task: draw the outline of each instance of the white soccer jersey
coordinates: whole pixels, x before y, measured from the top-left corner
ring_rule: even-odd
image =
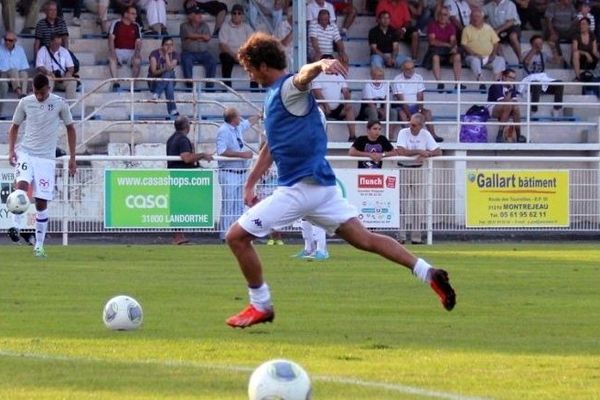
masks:
[[[31,156],[49,159],[55,159],[55,153],[60,127],[60,121],[64,122],[65,126],[73,123],[73,119],[67,102],[62,98],[51,93],[44,102],[39,102],[34,95],[27,96],[20,100],[13,116],[12,123],[17,125],[21,125],[26,121],[24,129],[23,139],[16,149],[21,152],[25,152]]]

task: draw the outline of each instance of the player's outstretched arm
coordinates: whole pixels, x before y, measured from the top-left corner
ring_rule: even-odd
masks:
[[[329,74],[341,74],[345,79],[348,75],[348,70],[346,66],[338,60],[334,59],[323,59],[316,62],[304,65],[294,77],[293,84],[300,90],[304,91],[308,90],[310,83],[322,72]]]

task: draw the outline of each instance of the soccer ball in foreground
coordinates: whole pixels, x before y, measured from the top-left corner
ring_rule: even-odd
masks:
[[[249,400],[311,400],[311,384],[309,376],[301,366],[291,361],[280,359],[276,359],[264,363],[255,370],[250,377],[248,390]]]
[[[6,206],[9,211],[14,214],[21,214],[25,213],[28,209],[30,205],[30,201],[27,193],[23,190],[17,189],[11,193],[8,197],[6,201]]]
[[[106,327],[113,330],[133,330],[138,328],[142,324],[143,318],[143,313],[141,305],[136,300],[131,297],[123,295],[119,295],[110,299],[106,304],[103,311],[103,321]]]

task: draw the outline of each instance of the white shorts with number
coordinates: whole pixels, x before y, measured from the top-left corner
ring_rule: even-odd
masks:
[[[276,188],[272,195],[263,200],[248,210],[239,218],[238,222],[244,230],[257,237],[264,237],[274,230],[280,229],[293,223],[299,218],[303,218],[314,224],[323,228],[331,235],[341,224],[358,215],[356,209],[347,200],[343,198],[337,186],[323,186],[299,182],[290,187],[280,186]]]
[[[19,152],[17,155],[17,163],[15,169],[15,178],[16,182],[24,181],[32,185],[32,194],[34,198],[38,198],[46,200],[53,200],[53,196],[55,183],[55,172],[56,166],[54,160],[30,156],[28,154]]]

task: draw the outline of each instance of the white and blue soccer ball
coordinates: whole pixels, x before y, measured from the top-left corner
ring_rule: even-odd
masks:
[[[30,201],[26,191],[18,189],[11,193],[8,197],[6,201],[6,206],[9,212],[16,214],[23,214],[28,210],[30,205]]]
[[[275,359],[264,363],[254,370],[250,378],[248,389],[249,400],[310,400],[312,395],[311,381],[307,373],[301,366],[294,362],[282,359]]]
[[[138,328],[143,322],[143,311],[141,305],[132,297],[124,295],[120,295],[110,299],[106,304],[103,311],[103,321],[106,327],[112,330],[133,330]]]

